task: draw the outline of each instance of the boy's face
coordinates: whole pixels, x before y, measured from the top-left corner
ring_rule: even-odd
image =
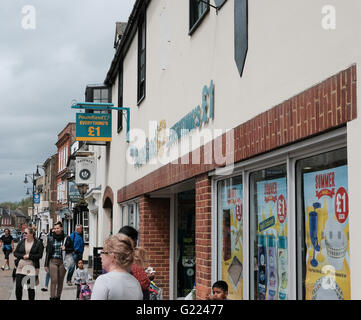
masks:
[[[81,269],[83,269],[83,261],[79,261],[78,263],[78,267]]]
[[[228,292],[226,291],[224,291],[220,288],[214,287],[213,289],[212,287],[213,295],[213,299],[216,300],[223,300],[227,298]]]

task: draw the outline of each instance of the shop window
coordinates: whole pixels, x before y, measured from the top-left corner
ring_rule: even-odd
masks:
[[[287,206],[287,168],[285,164],[278,166],[257,171],[250,174],[250,279],[250,299],[259,300],[286,300],[288,296],[288,229]]]
[[[218,244],[218,279],[224,280],[228,285],[229,299],[243,299],[243,203],[242,176],[236,177],[224,180],[218,182]]]
[[[87,211],[83,211],[83,221],[82,226],[83,224],[83,230],[84,242],[87,243],[89,242],[89,212]]]
[[[200,1],[198,0],[189,0],[189,35],[191,35],[201,22],[205,16],[209,11],[209,0]]]
[[[138,83],[137,94],[138,106],[145,97],[146,87],[146,17],[145,8],[142,14],[139,19],[138,30]]]
[[[139,205],[137,202],[135,205],[135,214],[136,212],[135,221],[135,229],[138,230],[139,230],[140,217],[139,214]]]
[[[125,208],[124,206],[121,206],[121,227],[125,226],[126,224]]]
[[[298,232],[297,243],[297,276],[298,299],[328,300],[351,299],[350,284],[349,218],[347,159],[347,148],[342,148],[298,161],[296,165],[297,183],[297,228]]]
[[[135,219],[134,204],[130,204],[132,205],[128,205],[128,225],[131,226],[135,228]]]

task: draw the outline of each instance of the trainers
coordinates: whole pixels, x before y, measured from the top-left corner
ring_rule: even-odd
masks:
[[[5,270],[5,267],[3,266],[0,267],[2,268],[0,269]]]
[[[11,267],[7,266],[6,265],[5,270],[10,270],[10,268]]]

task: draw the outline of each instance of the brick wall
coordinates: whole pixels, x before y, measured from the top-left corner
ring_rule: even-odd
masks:
[[[247,121],[234,128],[234,162],[238,162],[249,158],[296,142],[344,125],[357,117],[356,90],[356,64],[316,85]],[[212,158],[212,164],[205,164],[203,151],[209,148],[208,144],[200,147],[200,164],[193,164],[191,154],[189,164],[168,164],[158,169],[129,185],[117,191],[117,202],[120,203],[136,197],[191,178],[219,167]],[[226,135],[222,135],[209,144],[218,145],[222,140],[223,146],[223,152],[225,152]]]
[[[212,250],[211,249],[211,211],[212,207],[211,194],[211,181],[206,173],[196,178],[196,240],[195,238],[196,246],[196,299],[205,299],[207,293],[210,293],[211,283]]]
[[[140,246],[146,250],[149,258],[149,264],[155,269],[156,273],[155,281],[157,285],[163,289],[163,299],[169,299],[169,282],[170,276],[169,272],[170,256],[170,199],[159,199],[142,196],[139,203],[140,218],[139,231]]]

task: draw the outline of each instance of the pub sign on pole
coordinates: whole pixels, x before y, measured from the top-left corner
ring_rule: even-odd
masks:
[[[76,174],[75,183],[78,184],[94,184],[95,182],[95,161],[94,157],[76,157],[76,170],[75,168]]]

